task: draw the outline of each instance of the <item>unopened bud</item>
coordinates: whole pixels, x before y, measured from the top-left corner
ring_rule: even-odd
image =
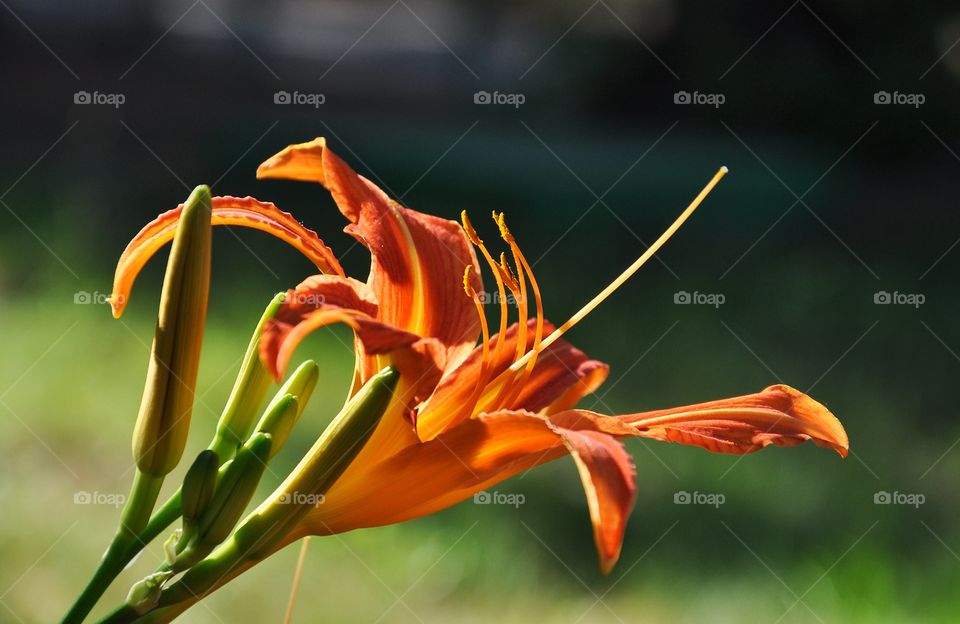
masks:
[[[271,300],[254,331],[244,356],[240,371],[223,412],[218,422],[214,441],[210,448],[215,451],[224,459],[229,459],[250,433],[251,428],[273,382],[273,378],[263,365],[260,356],[260,343],[263,327],[279,310],[284,300],[285,293],[279,293]]]
[[[319,367],[314,361],[308,360],[299,366],[280,389],[268,406],[254,430],[269,433],[274,437],[271,449],[271,458],[283,447],[291,431],[300,417],[316,386],[319,376]],[[289,408],[289,397],[295,399],[293,409]]]
[[[216,485],[219,466],[219,456],[211,450],[204,450],[199,454],[188,470],[184,478],[181,491],[181,507],[185,534],[191,531],[212,498]]]
[[[276,454],[287,440],[291,431],[297,420],[300,411],[298,399],[290,394],[286,394],[278,400],[265,412],[257,426],[256,432],[270,434],[272,439],[270,459]]]
[[[271,445],[271,435],[264,433],[255,433],[244,446],[239,449],[234,459],[226,464],[212,497],[198,520],[195,534],[175,562],[173,569],[179,571],[188,568],[201,559],[229,535],[254,495],[269,458]]]
[[[308,495],[325,493],[347,468],[364,446],[389,406],[400,374],[393,367],[387,367],[370,379],[349,401],[329,425],[301,462],[274,493],[242,522],[235,534],[234,539],[253,557],[265,552],[314,506]]]
[[[208,186],[198,186],[185,203],[173,241],[162,289],[158,318],[145,387],[133,440],[133,453],[138,468],[142,473],[155,477],[165,476],[176,466],[182,456],[190,423],[209,293],[211,246],[211,196]]]

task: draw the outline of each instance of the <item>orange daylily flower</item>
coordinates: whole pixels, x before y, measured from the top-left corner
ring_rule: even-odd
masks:
[[[672,227],[632,267],[559,329],[545,319],[537,279],[500,213],[493,216],[508,251],[494,258],[464,213],[461,224],[404,208],[334,155],[322,138],[286,148],[259,166],[257,176],[316,182],[328,189],[349,223],[345,230],[370,250],[372,263],[365,283],[346,276],[329,248],[312,232],[272,205],[250,199],[214,198],[214,224],[248,225],[276,235],[301,251],[322,271],[289,291],[280,311],[264,328],[260,357],[279,380],[304,336],[330,323],[346,323],[355,332],[357,357],[353,393],[387,364],[400,370],[400,382],[393,402],[363,450],[317,506],[284,540],[285,544],[307,535],[322,535],[404,521],[439,511],[511,476],[567,454],[572,455],[584,486],[602,571],[608,573],[619,557],[626,522],[635,498],[635,469],[620,439],[635,436],[699,446],[712,452],[744,454],[772,445],[789,446],[809,440],[846,455],[849,441],[841,424],[822,404],[789,386],[777,385],[756,393],[665,410],[609,416],[574,408],[580,399],[596,390],[608,376],[608,365],[592,359],[561,337],[650,257],[693,210],[719,178],[719,174]],[[147,226],[124,252],[115,280],[114,311],[119,315],[137,271],[154,251],[169,240],[178,215],[174,209]],[[493,335],[486,319],[479,256],[495,280],[500,317]],[[516,321],[511,324],[508,301],[516,305]]]

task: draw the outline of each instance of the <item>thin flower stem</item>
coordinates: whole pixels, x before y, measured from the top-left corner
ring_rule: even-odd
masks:
[[[293,611],[296,601],[299,587],[305,562],[310,540],[310,535],[303,539],[294,573],[292,584],[285,616],[283,620],[284,624],[292,624]]]
[[[62,620],[62,624],[80,624],[87,616],[112,582],[132,559],[144,547],[138,535],[147,525],[164,479],[137,471],[131,491],[122,513],[120,526],[105,554],[90,580]]]
[[[131,543],[128,538],[118,534],[114,539],[87,585],[78,597],[69,611],[62,620],[62,624],[80,624],[90,612],[108,587],[129,561],[127,554],[130,550]]]
[[[145,613],[138,613],[132,606],[125,604],[121,605],[103,619],[100,624],[164,624],[168,623],[205,597],[260,561],[258,557],[251,558],[247,556],[251,549],[241,547],[232,537],[207,558],[186,572],[182,578],[169,587],[163,590],[158,604]]]

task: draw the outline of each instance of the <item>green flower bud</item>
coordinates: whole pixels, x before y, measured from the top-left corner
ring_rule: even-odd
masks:
[[[210,450],[203,450],[196,458],[184,477],[181,492],[181,505],[183,521],[184,535],[187,539],[195,528],[197,522],[213,496],[215,489],[220,462],[217,454]]]
[[[133,440],[133,454],[139,471],[153,477],[161,477],[169,473],[178,463],[184,450],[191,416],[208,300],[211,253],[211,196],[208,186],[198,186],[184,204],[172,245],[163,285],[158,318],[144,392]]]
[[[212,497],[198,520],[194,535],[178,557],[173,567],[176,572],[190,567],[204,557],[230,534],[254,495],[269,459],[272,442],[271,435],[264,433],[255,433],[237,453],[234,459],[225,464]]]
[[[254,430],[269,433],[273,436],[273,443],[271,449],[271,458],[283,447],[291,431],[300,417],[316,386],[319,376],[319,367],[314,361],[308,360],[299,366],[280,389],[268,406]],[[295,405],[290,410],[289,398],[295,399]]]
[[[254,331],[245,354],[238,376],[226,405],[218,423],[214,440],[210,447],[225,459],[232,457],[234,452],[248,436],[255,418],[273,382],[273,378],[262,364],[259,353],[262,330],[266,322],[276,314],[283,302],[286,293],[279,293],[271,300]]]
[[[301,414],[310,398],[317,384],[319,377],[319,367],[314,360],[306,360],[294,371],[280,389],[268,406],[268,410],[272,408],[276,402],[282,398],[286,393],[294,396],[298,399]]]
[[[294,395],[286,394],[273,402],[262,417],[256,428],[256,432],[270,434],[272,439],[270,459],[280,450],[288,438],[291,431],[297,420],[300,410],[300,403]]]
[[[243,521],[234,534],[234,540],[252,559],[266,552],[312,508],[314,497],[327,491],[346,469],[362,449],[390,404],[400,374],[393,367],[386,367],[366,383],[347,403],[296,468],[272,495]]]

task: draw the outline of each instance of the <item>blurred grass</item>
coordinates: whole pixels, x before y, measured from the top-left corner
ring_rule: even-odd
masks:
[[[763,452],[742,461],[683,447],[630,442],[638,467],[639,497],[620,565],[608,579],[598,575],[586,510],[576,473],[569,460],[559,461],[498,487],[497,491],[522,493],[527,501],[519,508],[465,504],[431,517],[401,525],[313,540],[296,621],[372,622],[463,621],[618,622],[779,621],[836,621],[853,622],[946,621],[960,606],[953,587],[959,579],[957,560],[918,524],[917,509],[873,506],[870,494],[881,486],[852,458],[844,463],[828,452],[809,446]],[[0,533],[4,563],[0,570],[3,603],[23,621],[55,621],[86,577],[112,533],[117,513],[110,505],[74,505],[76,492],[125,493],[130,483],[129,437],[140,393],[152,323],[143,311],[153,304],[145,300],[120,322],[111,320],[106,307],[72,305],[72,294],[59,290],[0,304],[0,322],[7,330],[0,363],[5,417],[0,420],[0,449],[5,465],[0,486],[5,507]],[[290,548],[189,612],[187,622],[277,621],[286,601],[297,548]],[[200,386],[204,394],[196,413],[188,454],[202,448],[231,385],[250,328],[221,312],[235,305],[215,304],[204,349]],[[314,337],[302,351],[317,359],[325,372],[303,430],[279,459],[281,465],[294,463],[339,404],[350,375],[351,357],[340,334]],[[922,519],[948,543],[956,539],[955,505],[929,491]],[[161,556],[154,545],[108,594],[107,604],[121,600],[129,583],[152,568]],[[672,496],[678,490],[724,493],[727,503],[719,508],[674,506]],[[668,382],[649,376],[656,399],[698,400],[710,393],[699,389],[683,395],[684,379]],[[652,402],[626,383],[605,399],[615,409]],[[702,342],[696,327],[671,338],[672,352],[688,352]],[[946,490],[956,486],[955,471],[937,470],[929,485]],[[882,405],[871,405],[874,425],[885,420]],[[853,439],[863,419],[846,413]],[[703,367],[716,369],[716,357],[702,352]]]

